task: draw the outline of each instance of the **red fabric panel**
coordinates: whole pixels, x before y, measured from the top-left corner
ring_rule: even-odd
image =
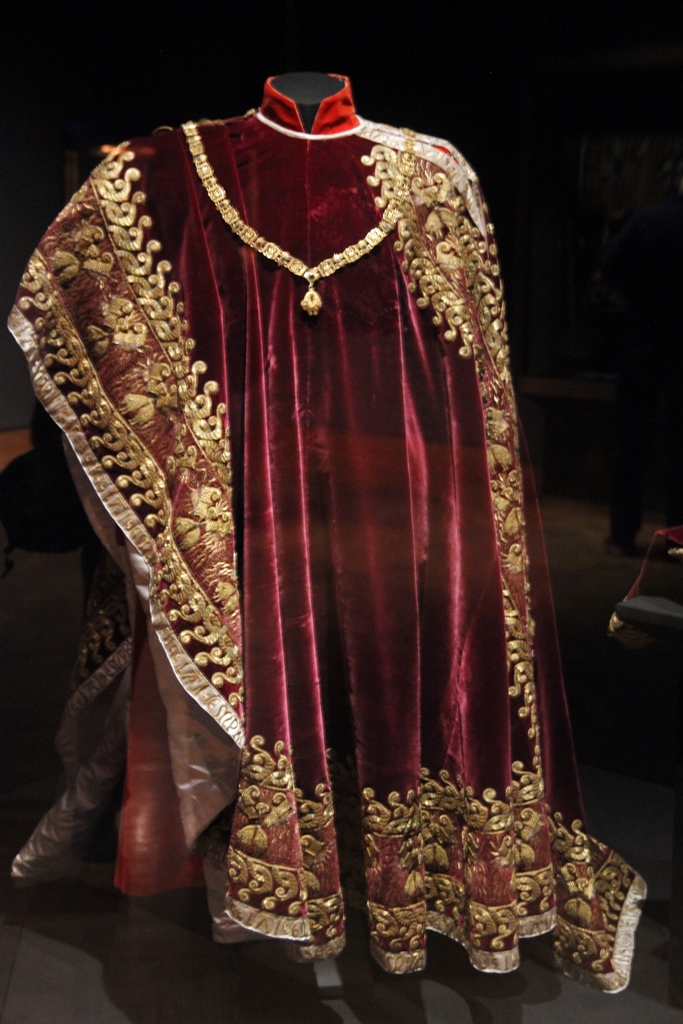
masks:
[[[130,713],[127,769],[120,827],[115,883],[123,892],[135,896],[145,896],[182,887],[204,884],[201,858],[188,852],[180,820],[179,804],[171,770],[166,727],[166,714],[157,688],[149,645],[145,641],[136,645]],[[138,611],[137,636],[146,636],[144,617]]]
[[[326,775],[324,749],[336,735],[341,707],[351,724],[361,779],[382,794],[413,787],[420,765],[462,774],[476,793],[491,786],[504,795],[513,759],[528,762],[526,723],[510,712],[503,606],[486,449],[485,427],[475,363],[436,337],[429,312],[416,309],[391,241],[317,285],[325,306],[316,320],[298,310],[306,285],[237,242],[194,177],[182,137],[172,133],[159,137],[147,171],[156,184],[147,201],[156,231],[183,284],[185,310],[197,358],[206,362],[228,402],[233,462],[233,494],[243,597],[245,674],[250,735],[264,735],[268,749],[284,738],[294,751],[297,781],[306,789]],[[361,159],[370,144],[355,135],[328,143],[288,137],[250,117],[202,128],[208,159],[245,222],[311,265],[358,240],[380,219]],[[581,813],[558,667],[549,593],[533,495],[529,495],[531,568],[537,578],[539,691],[543,691],[545,668],[554,682],[541,704],[546,735],[557,737],[559,755],[547,744],[548,803],[566,808],[569,819]]]
[[[322,99],[312,129],[312,134],[331,135],[354,128],[360,122],[355,112],[350,82],[346,76],[333,75],[344,83],[342,88],[331,96]],[[294,131],[303,132],[304,128],[296,103],[289,97],[279,92],[273,84],[276,75],[266,81],[261,109],[262,113],[270,119]]]

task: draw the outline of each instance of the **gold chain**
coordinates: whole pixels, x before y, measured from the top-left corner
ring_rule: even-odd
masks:
[[[305,279],[309,288],[301,302],[302,309],[311,316],[317,316],[322,306],[322,299],[315,289],[316,282],[322,278],[329,277],[344,266],[352,264],[371,251],[389,235],[396,225],[401,215],[401,208],[409,198],[411,180],[414,172],[415,156],[415,133],[405,129],[406,145],[393,193],[379,224],[368,232],[362,239],[330,257],[311,267],[278,246],[262,237],[242,220],[217,180],[213,169],[207,158],[197,124],[191,121],[182,125],[197,173],[208,194],[228,226],[244,243],[268,259],[283,267],[295,275]]]

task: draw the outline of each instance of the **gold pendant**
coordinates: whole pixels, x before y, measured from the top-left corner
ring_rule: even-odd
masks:
[[[381,243],[396,226],[409,199],[415,162],[415,134],[405,130],[406,143],[392,197],[387,206],[380,224],[370,229],[362,239],[311,268],[276,244],[265,239],[241,219],[225,193],[208,161],[197,125],[188,121],[183,128],[197,173],[214,205],[232,232],[244,243],[276,264],[305,279],[309,288],[299,305],[311,317],[317,317],[324,303],[315,289],[315,283],[323,277],[329,277],[343,267],[354,263]],[[369,158],[362,157],[363,161],[373,162]]]
[[[320,296],[315,289],[315,283],[310,281],[308,285],[308,289],[300,304],[302,309],[310,316],[318,316],[323,304]]]

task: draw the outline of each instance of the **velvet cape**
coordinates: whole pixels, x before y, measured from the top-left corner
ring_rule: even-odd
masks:
[[[226,911],[246,927],[293,942],[304,959],[334,955],[344,944],[344,899],[361,898],[368,908],[373,956],[388,970],[406,972],[424,967],[429,927],[461,941],[478,969],[504,972],[518,965],[518,938],[555,929],[555,952],[564,970],[608,991],[626,986],[643,882],[619,856],[585,832],[535,500],[522,458],[509,367],[504,303],[493,230],[476,175],[450,143],[416,135],[414,173],[395,233],[368,255],[318,283],[323,309],[314,319],[299,308],[306,284],[236,239],[200,182],[183,131],[167,131],[117,148],[91,176],[44,237],[24,275],[11,324],[28,357],[39,398],[63,428],[84,475],[83,497],[128,582],[128,600],[114,612],[104,585],[88,624],[64,729],[71,745],[71,795],[16,859],[15,873],[36,878],[55,852],[47,843],[79,804],[79,773],[108,729],[98,706],[131,700],[130,732],[119,712],[114,729],[128,762],[117,881],[129,892],[145,892],[197,879],[189,848],[227,867]],[[406,133],[359,119],[345,96],[322,109],[312,135],[303,134],[289,103],[271,89],[260,113],[199,126],[206,157],[242,220],[312,267],[366,235],[392,197],[407,145]],[[113,783],[106,750],[98,760],[104,794]]]

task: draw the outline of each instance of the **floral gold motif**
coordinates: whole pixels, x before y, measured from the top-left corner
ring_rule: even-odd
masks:
[[[228,852],[228,905],[233,916],[254,928],[261,921],[268,934],[290,934],[288,919],[302,919],[298,935],[313,945],[303,955],[303,960],[328,955],[331,949],[338,951],[343,943],[344,912],[337,871],[327,872],[330,859],[336,865],[332,796],[328,784],[322,781],[310,796],[304,796],[296,786],[291,760],[282,741],[276,743],[271,754],[263,736],[253,736],[244,749],[239,793]],[[333,892],[323,880],[330,876],[334,881]],[[288,863],[282,863],[287,849],[291,851]]]
[[[173,662],[189,656],[193,669],[178,673],[188,691],[238,742],[242,742],[241,700],[242,696],[241,631],[238,602],[224,600],[227,582],[237,589],[233,539],[225,528],[226,511],[213,515],[201,497],[195,508],[173,511],[169,483],[202,461],[202,478],[220,490],[228,506],[231,498],[230,450],[224,425],[225,405],[215,402],[216,384],[199,382],[207,366],[190,358],[194,343],[187,335],[178,285],[170,278],[171,264],[159,258],[160,246],[150,235],[151,218],[143,212],[146,196],[134,188],[140,177],[132,150],[122,147],[110,156],[81,188],[29,263],[18,308],[33,319],[40,341],[44,369],[75,413],[104,474],[113,481],[118,497],[109,491],[108,505],[146,554],[151,570],[150,600],[169,622],[174,636],[161,630],[162,643],[180,643],[168,651]],[[186,558],[221,536],[226,540],[221,561],[232,579],[226,580],[224,567],[220,593],[207,594],[198,583]],[[177,426],[173,470],[167,481],[153,454],[156,445],[175,430],[155,431],[158,416]],[[72,294],[88,307],[88,322],[80,336],[69,312]],[[185,521],[195,517],[201,536],[196,538]],[[121,396],[119,410],[108,389],[114,383]],[[105,275],[109,283],[106,292],[98,284]]]
[[[405,255],[403,264],[418,306],[432,311],[434,325],[441,327],[444,341],[460,343],[459,353],[464,359],[475,358],[484,407],[486,439],[492,501],[497,529],[505,600],[506,623],[514,626],[507,639],[512,677],[509,696],[519,702],[518,715],[528,721],[527,732],[533,743],[531,755],[534,767],[540,770],[540,747],[533,664],[533,625],[528,605],[527,559],[522,502],[522,474],[515,421],[507,412],[516,408],[509,370],[505,306],[492,225],[485,220],[482,230],[474,220],[466,192],[464,196],[445,174],[422,156],[417,142],[415,174],[411,185],[413,201],[399,221],[396,248]],[[382,191],[376,201],[381,208],[389,202],[397,175],[398,157],[392,145],[375,145],[370,155],[361,159],[375,170],[367,182]]]

